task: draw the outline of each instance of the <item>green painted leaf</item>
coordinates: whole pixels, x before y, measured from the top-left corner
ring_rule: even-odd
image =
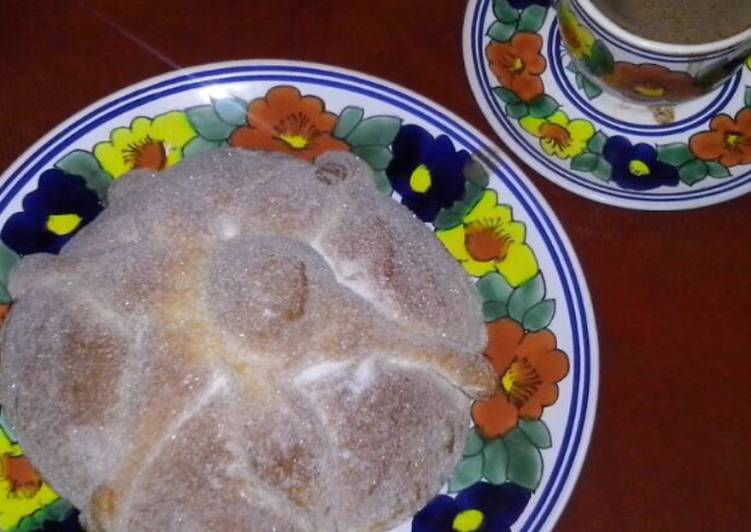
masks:
[[[476,287],[480,296],[482,301],[497,301],[507,303],[514,290],[508,283],[503,276],[496,272],[492,272],[485,275],[476,282]]]
[[[610,181],[612,174],[612,166],[604,157],[600,157],[597,166],[592,173],[592,175],[605,182]]]
[[[571,160],[571,169],[584,172],[592,172],[596,168],[599,158],[597,154],[593,153],[589,153],[585,152],[575,157]]]
[[[24,518],[13,528],[11,528],[9,532],[36,532],[42,530],[43,524],[41,512],[36,512],[30,515],[29,515]]]
[[[212,99],[212,103],[214,110],[221,120],[235,127],[244,126],[246,122],[247,102],[237,97],[232,96],[226,98],[216,99]]]
[[[697,86],[707,89],[715,84],[727,69],[729,61],[723,60],[718,62],[714,62],[702,68],[695,74],[694,79]]]
[[[746,107],[751,107],[751,87],[747,87],[745,88],[744,97],[744,102]]]
[[[553,98],[547,95],[544,95],[532,104],[529,105],[529,114],[536,118],[546,118],[554,113],[558,109],[559,105]]]
[[[463,213],[466,214],[479,202],[485,191],[485,190],[482,186],[473,182],[467,182],[465,185],[465,193],[462,202],[468,209]]]
[[[97,160],[92,153],[82,150],[74,150],[61,158],[55,165],[58,168],[71,174],[82,175],[97,171],[102,171]]]
[[[472,456],[466,457],[461,460],[455,469],[453,477],[450,481],[448,489],[450,493],[455,493],[481,480],[484,460],[483,453],[479,453]]]
[[[0,282],[4,288],[7,284],[8,275],[15,265],[20,259],[19,255],[4,244],[5,243],[0,242]],[[9,297],[7,301],[3,301],[4,303],[10,301]]]
[[[469,204],[464,201],[455,201],[453,205],[448,209],[459,215],[463,218],[471,211],[474,205],[472,203],[472,198],[465,195],[465,199],[469,200],[470,202]]]
[[[694,157],[686,143],[679,142],[657,146],[658,159],[663,162],[674,166],[679,167],[694,159]]]
[[[189,108],[185,111],[189,121],[198,134],[206,140],[215,141],[222,141],[227,139],[235,128],[235,127],[222,120],[211,105],[203,105]]]
[[[589,80],[585,75],[578,71],[577,70],[575,77],[577,88],[583,91],[586,97],[590,100],[597,98],[602,92],[599,86]]]
[[[0,283],[0,303],[4,304],[8,304],[12,302],[12,298],[10,293],[6,287],[4,283]]]
[[[523,10],[518,23],[518,31],[526,31],[534,33],[538,32],[542,26],[546,17],[547,9],[539,5],[533,4]]]
[[[537,331],[545,328],[551,323],[555,313],[555,301],[551,299],[547,299],[531,307],[524,315],[522,322],[524,329],[531,331]]]
[[[0,240],[0,281],[6,281],[10,271],[20,259],[19,255]]]
[[[17,443],[18,439],[10,424],[3,414],[0,411],[0,429],[2,429],[8,439],[13,443]]]
[[[369,145],[386,146],[390,145],[395,138],[401,126],[402,120],[399,118],[391,116],[374,116],[361,121],[346,138],[347,143],[354,147]]]
[[[361,146],[353,149],[353,153],[367,162],[374,171],[385,170],[393,157],[391,151],[386,146]]]
[[[579,69],[576,64],[574,60],[569,60],[565,68],[569,71],[575,74],[576,74],[580,73]]]
[[[547,449],[552,447],[552,438],[549,430],[546,424],[541,420],[527,420],[521,419],[518,423],[519,428],[535,446],[541,449]]]
[[[112,180],[111,176],[102,169],[94,156],[89,152],[81,150],[74,150],[61,158],[54,166],[59,169],[71,174],[79,175],[85,180],[87,187],[94,191],[103,203],[106,203],[106,198],[107,190]]]
[[[575,78],[576,84],[578,89],[582,89],[583,85],[583,81],[582,83],[583,78],[582,74],[580,72],[576,72]]]
[[[607,137],[602,131],[598,131],[589,141],[587,145],[587,149],[592,152],[597,154],[601,154],[607,141]]]
[[[51,504],[45,507],[43,511],[47,520],[55,521],[59,522],[71,515],[75,510],[71,504],[62,499],[58,499]]]
[[[434,227],[439,230],[446,230],[457,226],[461,224],[464,217],[464,213],[451,209],[444,209],[446,208],[440,210],[433,223]]]
[[[29,515],[25,516],[16,526],[12,531],[15,532],[37,532],[45,529],[46,515],[46,508]]]
[[[501,484],[506,481],[508,464],[508,452],[505,443],[501,438],[488,442],[483,450],[484,460],[483,476],[490,482],[494,484]]]
[[[504,87],[498,87],[492,88],[492,92],[503,102],[507,104],[515,104],[520,102],[520,100],[516,94],[512,91]]]
[[[692,185],[706,178],[708,174],[708,167],[703,161],[695,160],[686,164],[679,169],[679,177],[681,181],[689,185]]]
[[[540,273],[515,289],[508,301],[509,314],[511,318],[521,323],[526,312],[543,299],[545,295],[545,283]]]
[[[585,76],[582,74],[580,74],[581,78],[581,87],[585,94],[588,99],[592,100],[596,98],[602,94],[602,90],[599,86],[592,82]]]
[[[611,53],[605,44],[600,40],[596,40],[592,48],[592,51],[586,60],[586,64],[589,69],[594,75],[599,76],[609,74],[613,71],[613,58]]]
[[[508,453],[508,460],[507,479],[521,486],[533,491],[537,489],[541,480],[543,471],[543,462],[541,452],[528,438],[520,429],[515,429],[504,438]]]
[[[481,190],[488,186],[489,180],[489,176],[486,169],[480,162],[473,158],[470,158],[464,166],[462,172],[466,180],[470,183],[477,185]]]
[[[391,195],[393,191],[391,184],[385,172],[381,170],[373,172],[374,178],[374,184],[376,189],[380,192],[386,195]]]
[[[499,301],[487,301],[482,304],[483,319],[487,324],[505,317],[508,315],[508,308],[506,303]]]
[[[516,22],[519,17],[519,12],[505,0],[494,0],[493,4],[493,8],[496,18],[502,22]]]
[[[183,154],[185,158],[204,152],[213,150],[219,148],[222,142],[210,141],[200,136],[196,136],[183,147]]]
[[[506,105],[506,114],[512,118],[517,119],[522,118],[528,114],[528,106],[522,102],[517,104],[510,104]]]
[[[340,114],[333,132],[334,136],[340,139],[343,139],[347,137],[361,121],[365,111],[361,107],[349,106],[344,108]]]
[[[516,23],[504,23],[496,20],[487,31],[487,35],[492,39],[499,42],[505,42],[509,41],[516,31]]]
[[[719,163],[713,162],[708,162],[706,163],[709,175],[714,178],[725,178],[731,176],[731,173],[728,168]]]
[[[463,452],[463,456],[466,457],[475,455],[481,452],[485,446],[485,442],[478,434],[474,426],[469,432],[465,446]]]

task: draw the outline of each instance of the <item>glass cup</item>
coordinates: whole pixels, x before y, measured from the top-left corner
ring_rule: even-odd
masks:
[[[649,40],[629,32],[608,19],[590,0],[557,0],[555,4],[560,33],[565,46],[580,72],[599,87],[627,101],[653,106],[676,104],[697,98],[711,91],[735,73],[751,52],[751,28],[723,40],[698,44],[672,44]]]

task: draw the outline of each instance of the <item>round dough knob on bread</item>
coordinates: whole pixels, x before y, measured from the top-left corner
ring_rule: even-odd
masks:
[[[14,300],[2,343],[2,403],[30,459],[53,488],[81,509],[87,530],[124,531],[256,530],[261,531],[381,530],[408,518],[441,488],[458,460],[468,431],[471,400],[491,393],[496,381],[482,354],[486,344],[485,329],[473,284],[427,228],[400,204],[374,190],[368,165],[348,153],[326,153],[314,165],[275,153],[221,150],[195,156],[158,174],[136,171],[111,184],[108,207],[58,254],[25,257],[11,274],[9,288]]]

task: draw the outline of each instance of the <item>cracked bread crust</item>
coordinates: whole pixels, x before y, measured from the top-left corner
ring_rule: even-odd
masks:
[[[472,283],[426,227],[403,207],[373,190],[367,166],[349,153],[324,153],[314,165],[274,153],[222,150],[196,156],[158,174],[135,172],[112,184],[108,206],[96,221],[81,230],[59,256],[35,255],[24,258],[9,278],[15,303],[6,323],[2,348],[2,394],[7,412],[28,455],[51,485],[80,509],[89,530],[256,530],[260,531],[381,530],[409,517],[437,492],[458,460],[468,431],[471,400],[492,393],[494,377],[482,355],[487,337]]]

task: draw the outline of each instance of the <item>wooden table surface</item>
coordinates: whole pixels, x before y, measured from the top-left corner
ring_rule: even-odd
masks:
[[[590,449],[578,484],[556,529],[563,531],[602,530],[750,530],[746,514],[751,508],[751,408],[749,399],[751,388],[751,194],[717,206],[687,212],[655,213],[624,210],[593,203],[563,190],[522,165],[557,214],[577,251],[591,291],[599,329],[601,374],[598,410]],[[398,0],[364,1],[301,0],[188,2],[182,1],[0,0],[0,168],[4,168],[49,129],[90,103],[130,84],[175,68],[233,59],[280,58],[321,62],[362,71],[397,83],[440,103],[497,141],[471,95],[462,61],[461,30],[466,2],[459,0]]]

